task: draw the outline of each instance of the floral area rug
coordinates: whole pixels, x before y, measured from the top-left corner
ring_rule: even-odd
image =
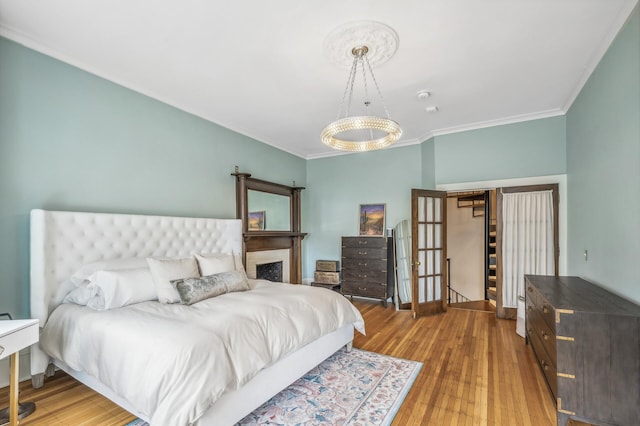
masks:
[[[237,423],[241,426],[261,425],[389,425],[393,419],[422,366],[420,362],[401,359],[356,349],[349,352],[340,350]],[[137,420],[126,426],[145,426],[145,422]]]

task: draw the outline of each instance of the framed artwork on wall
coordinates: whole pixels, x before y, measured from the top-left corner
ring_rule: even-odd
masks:
[[[359,207],[359,229],[358,236],[384,236],[385,226],[385,216],[386,204],[361,204]]]
[[[248,230],[256,231],[260,231],[265,229],[265,222],[266,220],[265,215],[265,211],[255,211],[248,213]]]

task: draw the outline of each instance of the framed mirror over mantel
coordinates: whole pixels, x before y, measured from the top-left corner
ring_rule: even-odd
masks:
[[[235,172],[231,174],[236,177],[236,217],[242,220],[243,232],[243,260],[249,278],[263,278],[272,280],[298,284],[302,282],[301,242],[307,234],[301,232],[301,192],[305,187],[285,185],[253,178],[250,173],[242,172],[236,167]]]

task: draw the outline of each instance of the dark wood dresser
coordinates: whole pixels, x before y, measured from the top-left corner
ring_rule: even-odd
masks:
[[[525,275],[526,299],[526,340],[532,347],[556,403],[558,425],[566,425],[570,418],[598,425],[640,425],[640,307],[602,288],[577,277],[561,277]]]
[[[384,306],[387,307],[387,299],[393,296],[394,273],[393,260],[393,239],[389,237],[342,237],[342,295],[357,296],[378,299],[382,301]]]

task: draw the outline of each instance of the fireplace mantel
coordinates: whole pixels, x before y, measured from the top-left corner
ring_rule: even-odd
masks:
[[[252,178],[249,173],[242,173],[237,169],[232,175],[236,177],[236,217],[243,220],[243,261],[246,266],[246,253],[260,251],[284,249],[290,249],[290,283],[302,283],[302,272],[301,249],[302,241],[307,234],[299,231],[301,227],[300,212],[300,193],[305,187],[292,186],[288,186]],[[248,190],[256,191],[289,197],[289,213],[290,223],[289,230],[249,230],[249,215]]]

